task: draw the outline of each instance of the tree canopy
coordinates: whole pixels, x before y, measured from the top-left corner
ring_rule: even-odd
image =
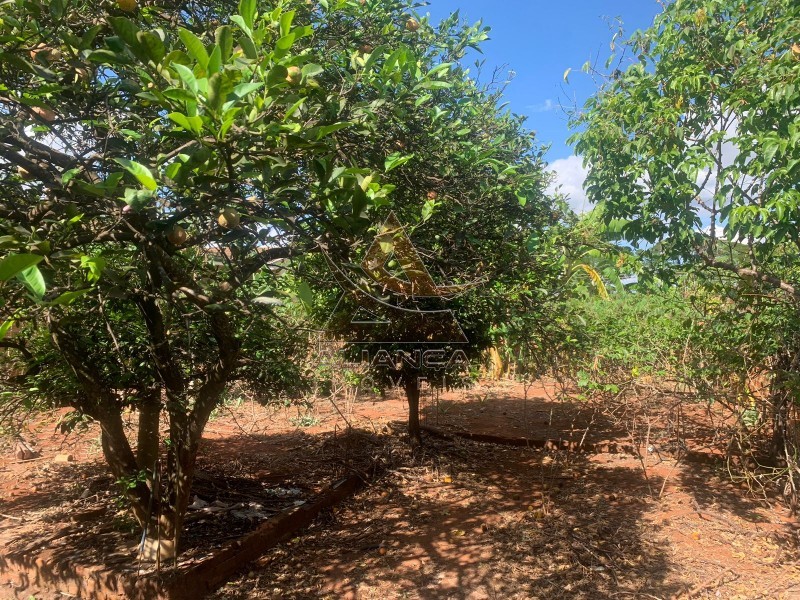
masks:
[[[487,37],[482,24],[464,25],[454,15],[436,28],[415,14],[411,2],[367,0],[181,3],[99,3],[82,0],[33,0],[0,5],[0,179],[3,189],[0,215],[3,345],[17,350],[28,368],[4,398],[8,408],[36,399],[69,404],[101,425],[104,453],[115,476],[124,483],[139,523],[174,545],[188,501],[199,441],[206,422],[232,381],[248,377],[275,394],[288,392],[301,379],[291,301],[310,302],[309,273],[319,250],[345,261],[353,241],[371,237],[392,209],[408,224],[430,223],[426,241],[437,274],[450,281],[490,274],[510,282],[522,245],[558,218],[542,193],[546,184],[541,151],[518,117],[499,107],[497,86],[480,84],[460,60]],[[158,417],[163,408],[170,422],[165,492],[154,495],[151,473],[158,455]],[[123,428],[122,412],[130,406],[140,410],[139,455],[135,456]]]
[[[627,240],[645,240],[670,258],[715,267],[753,277],[796,296],[794,252],[786,250],[797,245],[800,193],[796,185],[800,169],[800,88],[797,83],[800,66],[800,43],[796,37],[800,8],[788,0],[753,2],[682,0],[668,4],[649,29],[633,35],[626,48],[631,63],[610,73],[604,86],[574,118],[576,149],[590,165],[586,186],[588,195],[601,205],[606,217]],[[746,244],[749,256],[743,265],[720,253],[719,241]]]
[[[800,222],[800,96],[799,4],[791,1],[678,0],[668,4],[651,27],[630,37],[620,67],[610,71],[601,89],[573,118],[575,147],[590,167],[585,187],[615,238],[643,244],[644,261],[671,282],[680,282],[687,299],[703,313],[702,330],[695,334],[704,355],[697,363],[697,380],[728,386],[733,373],[742,383],[753,370],[769,373],[768,400],[763,418],[773,424],[771,464],[787,469],[787,493],[797,499],[797,440],[790,427],[792,404],[796,404],[800,354],[798,309],[800,273],[798,226]]]

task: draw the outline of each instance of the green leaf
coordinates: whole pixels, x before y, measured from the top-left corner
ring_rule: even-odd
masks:
[[[282,65],[275,65],[267,74],[267,85],[272,86],[280,84],[285,82],[288,75],[288,71],[286,67]]]
[[[87,55],[87,59],[91,62],[101,64],[131,64],[132,62],[131,58],[125,54],[121,54],[105,49],[97,49],[99,50],[94,50]]]
[[[412,160],[416,156],[413,154],[404,156],[399,153],[394,153],[386,158],[385,163],[385,171],[388,172]]]
[[[166,90],[161,93],[167,98],[183,102],[196,102],[196,95],[189,90],[181,88],[171,88]]]
[[[295,40],[295,34],[291,33],[278,39],[275,45],[276,49],[280,51],[285,52],[289,50],[292,46]]]
[[[116,34],[125,44],[137,58],[144,61],[148,60],[146,49],[142,45],[137,35],[140,31],[138,27],[130,20],[124,17],[111,17],[109,20]]]
[[[208,105],[214,112],[218,112],[224,99],[223,97],[222,90],[223,77],[221,73],[216,72],[208,79],[208,91],[207,95]]]
[[[454,63],[450,62],[451,63],[442,63],[438,65],[429,71],[427,75],[429,78],[439,73],[439,72],[449,70]]]
[[[261,88],[264,84],[261,82],[250,82],[248,83],[243,83],[239,84],[233,88],[233,94],[238,98],[243,98],[253,92]]]
[[[292,23],[295,15],[295,10],[290,10],[281,15],[280,22],[280,36],[286,36],[290,32]]]
[[[563,75],[563,79],[565,83],[568,83],[568,78],[572,68],[567,68],[564,73]]]
[[[313,308],[314,300],[314,296],[312,291],[308,283],[304,281],[300,281],[297,288],[297,292],[298,296],[307,309]]]
[[[210,55],[209,60],[207,67],[207,72],[211,74],[219,72],[222,64],[222,59],[221,50],[219,46],[215,44],[213,49]]]
[[[305,95],[298,100],[287,110],[285,115],[283,121],[286,122],[293,116],[308,99]]]
[[[92,257],[84,255],[85,256],[81,256],[81,264],[82,268],[88,269],[89,273],[87,276],[88,282],[97,282],[101,277],[102,273],[106,266],[106,260],[100,256],[96,256]]]
[[[249,30],[253,29],[254,22],[256,14],[256,0],[240,0],[239,5],[239,14],[241,16],[244,23]]]
[[[237,24],[242,31],[246,34],[247,38],[240,39],[240,43],[245,51],[246,56],[253,58],[252,54],[248,54],[247,49],[244,42],[246,40],[251,47],[253,43],[251,38],[253,38],[252,27],[248,26],[243,18],[239,15],[232,15],[230,18],[231,22]]]
[[[31,254],[13,254],[3,258],[0,262],[0,281],[7,281],[27,269],[36,265],[43,260],[43,256]]]
[[[58,79],[58,76],[50,70],[43,67],[41,65],[35,64],[13,53],[0,52],[0,61],[4,64],[12,65],[27,73],[34,73],[50,81]]]
[[[70,304],[79,298],[91,291],[91,288],[87,288],[85,289],[65,292],[60,295],[55,299],[48,303],[48,304],[52,306],[57,305],[66,305]]]
[[[245,56],[246,57],[252,60],[257,60],[259,55],[258,51],[255,45],[249,37],[239,38],[239,45],[241,46]]]
[[[179,28],[179,36],[185,45],[190,56],[194,58],[203,69],[207,68],[209,61],[209,56],[203,43],[194,33],[184,28]]]
[[[422,211],[422,221],[425,222],[431,217],[434,211],[436,204],[435,200],[426,200],[423,206]]]
[[[166,50],[164,44],[159,35],[151,31],[144,32],[140,30],[136,35],[137,39],[149,57],[153,62],[157,64],[163,59],[166,54]]]
[[[22,282],[25,287],[33,294],[36,299],[41,299],[44,295],[46,291],[46,285],[43,277],[38,267],[36,266],[32,266],[17,274],[17,279]]]
[[[10,319],[3,322],[0,326],[0,340],[4,339],[7,335],[10,330],[13,326],[15,321]]]
[[[77,47],[80,50],[88,50],[97,35],[102,28],[99,24],[89,28],[82,36]]]
[[[171,66],[175,69],[185,86],[195,94],[198,92],[198,84],[195,76],[191,69],[181,64],[174,64]]]
[[[60,20],[64,13],[64,5],[63,0],[51,0],[49,7],[51,15],[56,20]]]
[[[303,66],[301,72],[303,79],[310,77],[314,77],[324,72],[324,67],[314,63],[310,63]]]
[[[435,80],[428,80],[420,83],[415,86],[414,90],[423,89],[446,89],[452,87],[452,83],[447,81]]]
[[[62,173],[61,180],[63,184],[67,184],[78,174],[83,170],[79,167],[77,168],[70,169]]]
[[[163,61],[163,65],[166,67],[174,66],[176,64],[181,64],[187,66],[187,67],[192,65],[191,58],[184,51],[180,50],[173,50],[167,55]]]
[[[228,25],[224,25],[216,29],[215,36],[215,40],[221,51],[221,57],[223,62],[227,62],[231,57],[233,45],[233,39],[232,28]]]
[[[354,124],[351,122],[343,122],[330,125],[315,128],[316,132],[316,139],[319,140],[324,137],[332,133],[345,128],[352,126]]]
[[[197,134],[200,134],[202,130],[202,119],[198,116],[189,117],[181,113],[174,112],[167,115],[171,120],[188,131],[191,131]]]
[[[115,158],[114,161],[124,168],[136,178],[147,189],[152,191],[157,189],[158,185],[150,170],[145,166],[137,162],[131,160],[119,158]]]

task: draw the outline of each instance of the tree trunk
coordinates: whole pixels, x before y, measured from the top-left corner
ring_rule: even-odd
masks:
[[[779,460],[785,458],[787,440],[787,436],[789,425],[789,404],[791,400],[791,396],[785,390],[781,390],[772,397],[773,408],[772,423],[773,428],[772,437],[772,442],[770,450],[771,454],[771,458]]]
[[[169,532],[175,530],[174,524],[171,520],[169,515],[162,515],[157,519],[152,519],[151,525],[148,529],[140,557],[143,560],[155,562],[160,565],[161,561],[172,559],[177,555],[174,535],[170,537]]]
[[[199,391],[192,411],[188,414],[178,411],[170,412],[170,435],[171,443],[167,458],[168,488],[166,501],[162,503],[163,512],[160,518],[161,558],[170,558],[181,551],[181,535],[184,519],[191,497],[191,489],[195,472],[197,455],[203,431],[213,409],[217,406],[226,386],[227,372],[223,371],[218,378],[208,382]]]
[[[158,455],[159,443],[160,395],[160,391],[143,399],[139,409],[138,433],[137,438],[137,463],[140,470],[152,471]]]
[[[779,460],[785,459],[787,452],[787,445],[790,440],[790,412],[795,393],[793,383],[800,361],[800,352],[788,352],[779,357],[777,364],[774,369],[775,373],[770,388],[770,394],[772,429],[772,437],[770,451],[770,458]]]
[[[412,446],[420,446],[422,442],[421,437],[419,415],[419,403],[420,393],[419,378],[416,372],[407,372],[403,374],[403,383],[409,407],[408,420],[408,432]]]
[[[151,497],[150,489],[144,481],[137,477],[139,470],[136,460],[124,431],[121,415],[107,412],[97,418],[101,428],[101,444],[103,452],[112,472],[122,487],[131,504],[134,516],[142,527],[147,523]]]
[[[142,527],[147,523],[149,510],[151,503],[151,490],[139,476],[139,467],[124,430],[120,404],[94,364],[84,360],[85,356],[78,343],[78,338],[48,316],[48,324],[55,346],[72,369],[84,392],[84,397],[78,402],[74,406],[97,421],[101,428],[101,445],[104,456],[113,474],[131,503],[133,514]]]

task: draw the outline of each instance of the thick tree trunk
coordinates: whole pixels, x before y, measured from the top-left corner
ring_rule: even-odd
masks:
[[[193,409],[189,414],[181,413],[170,414],[170,436],[172,443],[167,457],[168,475],[168,493],[161,518],[162,528],[159,532],[161,536],[162,559],[170,551],[173,556],[181,551],[181,536],[184,518],[191,498],[191,489],[195,472],[197,455],[202,434],[212,411],[217,405],[226,387],[227,373],[223,371],[212,381],[207,382],[198,393]]]
[[[137,477],[139,470],[135,457],[125,434],[122,419],[119,413],[106,413],[96,417],[101,427],[101,444],[104,456],[113,474],[118,480],[130,502],[135,517],[140,525],[144,526],[147,522],[151,496],[150,489],[141,479]]]
[[[114,477],[118,480],[131,504],[134,516],[142,527],[147,522],[151,499],[150,489],[144,481],[138,477],[139,467],[124,430],[120,404],[94,364],[85,360],[85,355],[81,350],[76,336],[48,317],[48,325],[56,347],[73,370],[86,396],[74,406],[96,420],[101,428],[101,445],[104,455]]]
[[[161,406],[159,396],[161,392],[156,392],[151,396],[143,399],[139,409],[139,415],[137,441],[137,463],[140,470],[146,470],[152,473],[158,455],[159,443],[159,423]]]
[[[421,437],[419,415],[420,382],[417,373],[413,372],[407,372],[403,374],[403,383],[409,408],[408,419],[408,431],[411,444],[415,446],[421,445]]]

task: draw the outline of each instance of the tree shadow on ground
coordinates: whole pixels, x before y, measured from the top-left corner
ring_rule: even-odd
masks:
[[[677,477],[681,485],[693,497],[693,507],[699,516],[708,520],[716,521],[731,531],[736,531],[740,529],[737,519],[753,525],[751,536],[759,535],[768,535],[797,559],[797,552],[800,547],[800,524],[789,516],[789,512],[777,488],[766,489],[748,488],[744,482],[738,484],[731,480],[731,475],[722,459],[709,464],[702,464],[694,462],[686,462],[678,472]]]
[[[45,469],[35,481],[36,492],[2,503],[1,512],[19,517],[4,520],[0,536],[3,548],[0,558],[0,569],[24,598],[38,590],[56,590],[83,598],[104,598],[108,594],[130,594],[139,572],[152,572],[153,564],[137,562],[137,548],[142,531],[124,509],[119,489],[103,463],[71,464]],[[192,491],[196,507],[187,514],[181,563],[206,556],[235,539],[244,535],[288,507],[308,499],[347,469],[347,459],[355,469],[360,465],[353,447],[366,450],[377,445],[374,436],[356,431],[337,436],[328,433],[312,435],[297,431],[272,435],[238,435],[227,438],[203,440],[198,458],[198,468]],[[164,564],[164,574],[168,576],[172,566]]]
[[[475,392],[450,396],[446,404],[429,402],[426,407],[426,422],[444,430],[477,432],[509,437],[519,436],[523,430],[531,440],[564,440],[592,445],[608,442],[643,454],[643,460],[649,465],[678,458],[682,465],[672,473],[692,495],[698,507],[725,511],[756,524],[765,520],[764,508],[782,503],[777,486],[764,490],[755,485],[751,493],[747,487],[733,482],[724,461],[727,437],[730,433],[729,415],[721,410],[711,415],[708,403],[688,401],[684,398],[659,397],[642,405],[635,402],[620,402],[616,408],[607,407],[602,414],[596,405],[566,396],[557,401],[540,386],[526,399],[520,395],[520,390],[498,390],[488,399]],[[620,413],[618,420],[610,416],[612,412]],[[637,418],[640,422],[632,425]]]
[[[647,592],[660,597],[669,596],[683,589],[674,576],[667,581],[669,549],[664,541],[658,541],[652,526],[641,519],[649,489],[641,473],[627,469],[597,465],[582,455],[555,455],[523,449],[428,439],[424,458],[412,466],[395,468],[382,482],[343,506],[328,523],[321,523],[297,543],[280,547],[253,575],[236,580],[218,592],[215,598],[312,597],[505,598],[596,598]]]
[[[596,404],[565,396],[557,397],[553,390],[540,385],[529,390],[527,395],[523,393],[521,387],[484,391],[482,387],[450,391],[438,395],[432,390],[422,400],[422,419],[425,424],[446,429],[462,430],[478,433],[511,437],[528,437],[539,440],[556,439],[591,442],[604,441],[619,443],[631,442],[629,433],[611,418],[602,412]]]

